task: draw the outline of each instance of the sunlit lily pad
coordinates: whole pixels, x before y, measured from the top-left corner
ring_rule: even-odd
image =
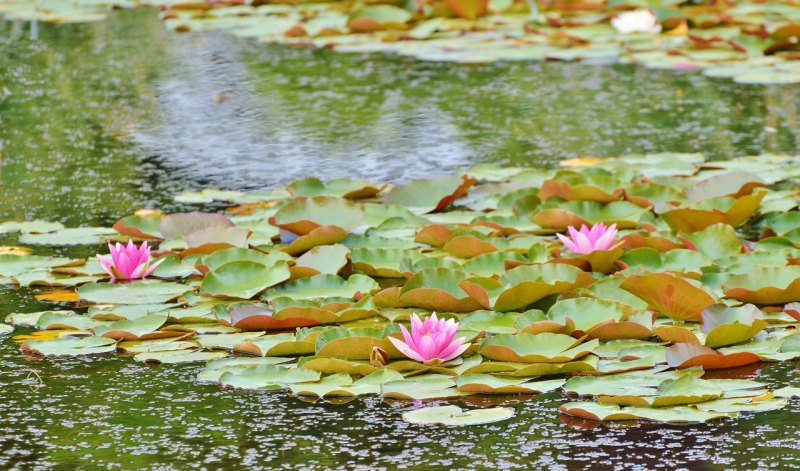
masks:
[[[658,312],[678,321],[700,321],[702,311],[711,305],[717,302],[709,293],[686,280],[666,273],[655,273],[644,275],[634,275],[627,278],[619,287],[629,291],[648,303],[650,307]]]
[[[682,369],[697,366],[701,366],[706,370],[732,368],[759,362],[760,358],[755,354],[748,352],[744,352],[725,354],[719,352],[709,347],[688,343],[677,343],[667,348],[667,363],[671,366]]]
[[[555,363],[571,361],[586,355],[599,345],[599,341],[595,339],[582,344],[582,339],[576,339],[567,335],[548,333],[535,334],[521,333],[516,335],[502,334],[489,338],[483,342],[480,352],[486,358],[499,361],[509,361],[527,363]]]
[[[201,292],[211,295],[245,299],[249,299],[263,292],[268,288],[289,279],[290,275],[289,268],[285,261],[280,261],[271,266],[266,266],[258,262],[244,261],[233,261],[220,266],[207,274],[201,286]]]
[[[514,410],[510,408],[500,408],[478,409],[465,411],[458,407],[450,405],[451,406],[436,406],[419,409],[409,412],[403,414],[403,420],[410,423],[417,424],[439,424],[451,426],[455,426],[478,425],[506,420],[514,416]]]
[[[59,357],[60,356],[81,356],[96,355],[112,353],[116,351],[116,340],[108,338],[93,336],[78,338],[62,338],[53,340],[39,341],[27,341],[22,346],[23,351],[28,351],[38,355]]]
[[[277,390],[285,388],[292,384],[316,381],[320,378],[320,374],[314,371],[266,364],[249,367],[241,371],[237,372],[229,371],[222,374],[219,381],[222,386],[235,389],[262,390]]]
[[[723,286],[726,296],[741,301],[758,305],[783,304],[791,302],[800,301],[800,266],[789,266],[787,267],[757,267],[746,274],[729,277],[725,282]]]
[[[621,407],[615,404],[605,404],[594,402],[569,402],[558,409],[563,413],[585,419],[601,421],[622,421],[643,419],[651,421],[671,423],[700,423],[723,418],[730,418],[734,414],[701,411],[688,406],[661,408],[627,407]]]
[[[476,180],[465,176],[463,177],[448,176],[426,180],[417,180],[409,182],[402,186],[393,188],[386,194],[385,203],[407,207],[416,214],[422,214],[445,209],[460,197],[465,195]]]
[[[79,297],[86,301],[99,304],[153,304],[169,302],[188,292],[193,291],[190,287],[181,284],[152,281],[138,281],[133,283],[123,284],[102,283],[82,285],[78,290]]]

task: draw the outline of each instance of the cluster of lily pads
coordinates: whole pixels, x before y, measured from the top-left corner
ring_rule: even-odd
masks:
[[[544,60],[637,63],[652,68],[702,70],[707,76],[731,78],[740,83],[800,83],[800,6],[793,0],[721,2],[687,2],[664,0],[618,0],[578,2],[537,2],[533,0],[413,0],[302,2],[146,0],[50,0],[46,2],[8,0],[0,5],[0,14],[12,19],[64,22],[101,20],[112,7],[161,6],[166,26],[177,31],[224,30],[238,36],[256,38],[263,42],[319,47],[342,52],[386,52],[432,61],[482,63],[503,60]]]
[[[558,168],[505,168],[482,164],[460,175],[417,180],[394,186],[347,178],[327,181],[309,177],[274,190],[245,192],[212,190],[176,195],[183,203],[229,202],[225,213],[196,212],[168,214],[146,209],[119,220],[112,228],[69,228],[43,221],[0,223],[0,233],[19,233],[19,246],[0,250],[0,283],[37,290],[37,297],[72,309],[8,315],[0,333],[28,326],[36,330],[14,336],[24,354],[52,357],[118,353],[148,364],[207,362],[197,379],[240,390],[289,390],[293,395],[323,398],[377,395],[387,399],[452,399],[481,394],[534,394],[559,390],[574,400],[561,406],[562,413],[597,420],[641,418],[662,421],[700,421],[783,407],[799,388],[789,387],[773,391],[753,379],[703,379],[704,372],[800,358],[800,189],[800,158],[766,155],[707,163],[699,154],[657,154],[567,160]],[[153,246],[111,246],[111,256],[86,259],[33,255],[31,245],[87,245],[133,239]],[[485,419],[449,409],[444,423]],[[410,332],[404,326],[417,315],[426,319],[435,311],[441,323],[413,321]],[[488,415],[504,419],[509,411],[500,408]]]

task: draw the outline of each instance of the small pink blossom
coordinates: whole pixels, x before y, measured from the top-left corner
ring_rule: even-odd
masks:
[[[159,264],[163,262],[163,258],[149,266],[150,252],[147,242],[143,242],[139,248],[131,241],[129,241],[127,246],[119,243],[115,245],[109,244],[110,257],[99,255],[96,256],[106,272],[110,275],[112,279],[129,280],[143,278],[151,274]]]
[[[561,234],[556,234],[566,248],[574,253],[581,254],[588,254],[595,251],[602,251],[610,249],[614,243],[617,232],[616,224],[612,224],[609,228],[602,223],[594,224],[590,230],[583,224],[579,232],[573,226],[567,227],[570,235],[569,238]]]
[[[438,364],[455,358],[462,354],[471,344],[465,343],[465,337],[454,339],[459,324],[453,320],[438,319],[435,312],[429,317],[423,320],[413,313],[411,317],[411,331],[409,332],[404,326],[400,326],[404,341],[390,337],[388,338],[400,352],[412,359],[423,363],[427,365]]]

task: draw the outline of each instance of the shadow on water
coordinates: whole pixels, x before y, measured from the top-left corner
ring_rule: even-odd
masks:
[[[212,186],[247,190],[279,184],[301,176],[359,176],[394,181],[448,172],[484,161],[526,165],[551,164],[562,158],[590,155],[605,156],[633,152],[702,152],[715,159],[766,152],[796,152],[800,138],[800,87],[740,86],[694,74],[653,71],[632,67],[542,63],[509,63],[473,66],[416,62],[395,57],[329,54],[321,51],[265,46],[219,34],[175,35],[164,30],[153,10],[114,13],[109,21],[90,25],[40,26],[36,42],[14,36],[13,25],[0,22],[0,220],[42,218],[77,225],[108,224],[140,207],[180,210],[171,197],[178,191]],[[0,341],[0,468],[75,467],[182,469],[198,464],[212,469],[273,468],[417,469],[656,468],[724,469],[799,468],[798,402],[784,410],[702,425],[563,423],[556,410],[565,399],[551,393],[525,402],[504,398],[518,413],[512,421],[468,428],[421,427],[403,423],[399,415],[413,405],[384,403],[372,397],[343,404],[305,403],[281,393],[243,394],[193,382],[198,366],[149,367],[119,358],[32,360],[23,358],[12,339]],[[786,363],[736,373],[780,386],[799,383],[798,365]],[[1,313],[67,307],[38,303],[29,291],[0,288]],[[65,251],[69,256],[87,256],[91,248]]]

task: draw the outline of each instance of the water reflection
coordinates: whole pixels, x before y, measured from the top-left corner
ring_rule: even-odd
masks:
[[[428,63],[381,55],[351,55],[266,45],[236,39],[223,33],[178,35],[164,31],[153,10],[114,13],[109,21],[86,25],[39,25],[38,40],[30,41],[13,24],[2,24],[0,59],[0,141],[2,145],[2,216],[11,218],[42,217],[76,224],[105,224],[143,205],[175,210],[170,197],[179,191],[210,186],[251,189],[279,184],[311,174],[327,177],[354,176],[393,181],[439,174],[487,161],[524,165],[553,163],[562,158],[591,155],[605,156],[634,152],[703,152],[715,159],[766,152],[795,153],[800,141],[798,86],[770,87],[736,85],[724,80],[708,80],[697,74],[653,71],[635,67],[542,63],[510,63],[474,65]]]

